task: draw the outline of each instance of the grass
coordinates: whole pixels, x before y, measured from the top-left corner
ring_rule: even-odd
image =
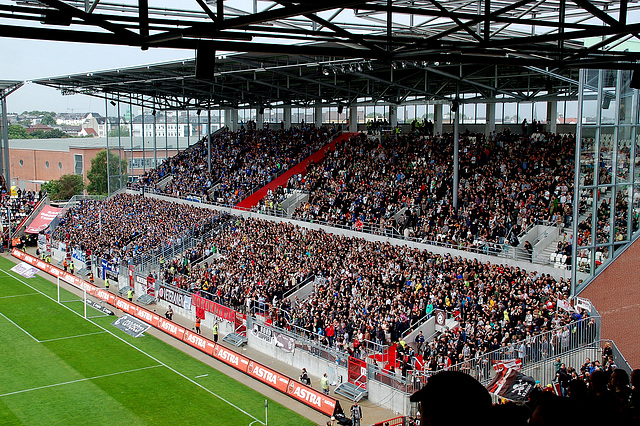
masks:
[[[28,280],[8,270],[15,264],[4,258],[0,258],[0,333],[2,340],[0,347],[0,424],[107,424],[112,425],[173,424],[264,425],[264,396],[243,384],[152,336],[134,338],[110,325],[115,317],[100,317],[87,320],[75,313],[83,313],[83,304],[77,296],[61,289],[61,300],[77,299],[60,306],[56,301],[56,284],[38,276]],[[311,421],[273,401],[269,401],[269,425],[313,425]],[[89,309],[89,315],[98,315],[97,311]]]

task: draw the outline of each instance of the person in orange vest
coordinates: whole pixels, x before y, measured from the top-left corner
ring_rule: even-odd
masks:
[[[89,271],[88,278],[89,276],[89,281],[92,285],[94,282],[94,275],[92,271]]]
[[[63,269],[66,273],[67,272],[68,266],[67,260],[65,259],[64,258],[63,265]]]
[[[198,317],[196,317],[195,326],[195,331],[199,334],[201,334],[200,326],[201,322],[200,318]]]

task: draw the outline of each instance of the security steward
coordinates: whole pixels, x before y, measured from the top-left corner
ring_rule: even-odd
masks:
[[[216,322],[213,327],[213,336],[214,342],[216,342],[218,341],[219,333],[219,324]]]
[[[127,292],[127,296],[129,301],[132,302],[133,298],[134,291],[132,290],[134,289],[129,289]]]

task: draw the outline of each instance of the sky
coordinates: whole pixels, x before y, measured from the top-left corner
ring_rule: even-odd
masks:
[[[54,42],[50,41],[26,40],[0,37],[0,80],[26,81],[64,75],[73,74],[189,58],[193,58],[194,53],[188,50],[166,49],[151,49],[144,51],[135,47],[107,46],[91,44]],[[7,97],[7,111],[19,113],[32,110],[53,111],[58,113],[73,112],[104,111],[104,99],[83,95],[62,96],[59,91],[32,83],[27,83]]]

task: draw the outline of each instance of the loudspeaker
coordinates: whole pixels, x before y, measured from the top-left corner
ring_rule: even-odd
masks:
[[[633,72],[632,77],[630,83],[630,87],[634,89],[640,89],[640,68],[636,68]]]
[[[262,114],[260,115],[264,114],[264,107],[260,107],[259,112],[259,114]]]
[[[338,114],[342,114],[343,112],[343,105],[338,105]]]
[[[609,109],[611,100],[612,99],[606,96],[602,98],[602,109]]]
[[[216,51],[213,43],[209,42],[199,41],[196,51],[196,64],[195,75],[197,79],[206,80],[214,80],[215,67]]]
[[[451,112],[457,112],[458,108],[459,105],[457,101],[453,101],[451,108]]]

